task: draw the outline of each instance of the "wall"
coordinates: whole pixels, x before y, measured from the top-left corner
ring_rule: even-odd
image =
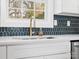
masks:
[[[55,15],[54,18],[54,20],[57,20],[58,25],[56,26],[53,27],[55,28],[42,28],[42,30],[45,36],[46,35],[59,35],[72,34],[79,34],[79,17],[65,16]],[[28,28],[24,27],[0,27],[0,36],[20,36],[29,35],[29,28],[27,27]],[[37,35],[38,31],[39,33],[39,28],[33,28],[33,32],[36,32],[32,35]],[[68,20],[71,21],[71,22],[70,26],[67,26],[67,22]],[[52,24],[51,26],[53,26]]]

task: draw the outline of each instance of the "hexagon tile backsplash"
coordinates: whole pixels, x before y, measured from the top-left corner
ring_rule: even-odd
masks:
[[[57,26],[54,26],[54,28],[42,28],[42,30],[45,36],[46,35],[58,35],[71,34],[79,34],[79,17],[68,16],[64,16],[60,15],[62,16],[58,15],[54,15],[54,20],[57,20]],[[22,36],[29,35],[29,28],[23,27],[0,27],[0,36]],[[37,35],[38,31],[39,33],[40,28],[33,28],[33,30],[31,30],[35,33],[32,35]],[[70,21],[70,26],[67,26],[67,21]],[[53,25],[52,24],[52,26],[53,26]]]

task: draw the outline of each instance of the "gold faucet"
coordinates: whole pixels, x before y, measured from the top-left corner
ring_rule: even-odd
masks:
[[[29,12],[30,24],[30,36],[32,36],[32,21],[34,14],[32,11],[30,12]]]
[[[32,18],[31,16],[30,23],[30,36],[32,36]]]

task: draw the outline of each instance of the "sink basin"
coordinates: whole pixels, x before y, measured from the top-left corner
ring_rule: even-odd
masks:
[[[18,39],[25,40],[29,40],[32,39],[30,40],[41,39],[54,39],[56,37],[26,37],[28,38],[24,37],[16,37],[12,39]]]
[[[47,37],[47,39],[54,39],[56,37]]]

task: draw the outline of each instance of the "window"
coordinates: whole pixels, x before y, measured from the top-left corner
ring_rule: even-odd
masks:
[[[30,19],[32,17],[35,19],[44,19],[45,17],[45,1],[43,0],[9,0],[9,17],[12,18],[21,18],[26,19],[24,18]]]

